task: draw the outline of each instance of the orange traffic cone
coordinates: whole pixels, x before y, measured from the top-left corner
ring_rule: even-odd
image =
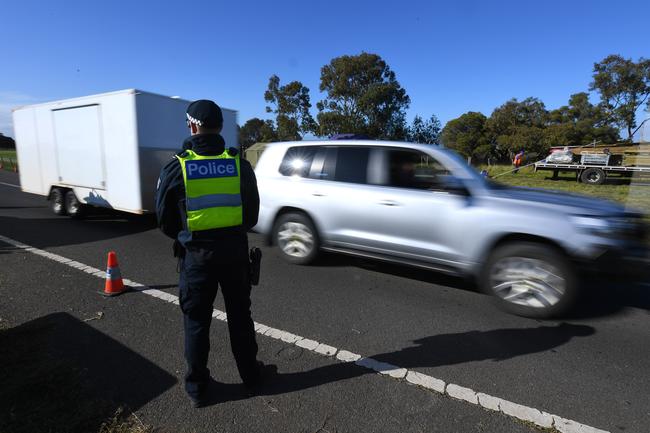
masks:
[[[119,267],[117,260],[116,253],[112,251],[108,253],[107,268],[105,287],[103,294],[106,296],[114,296],[118,295],[127,291],[127,287],[124,286]]]

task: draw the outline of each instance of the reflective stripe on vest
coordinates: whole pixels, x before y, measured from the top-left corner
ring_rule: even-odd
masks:
[[[221,155],[213,156],[205,156],[197,154],[191,150],[187,150],[184,157],[176,155],[181,165],[186,193],[187,228],[192,232],[220,228],[239,226],[243,223],[243,215],[240,191],[240,161],[238,156],[231,156],[226,149]]]
[[[187,200],[187,210],[194,211],[212,207],[223,207],[228,206],[230,207],[241,206],[241,198],[239,194],[211,194],[194,198],[188,197]]]

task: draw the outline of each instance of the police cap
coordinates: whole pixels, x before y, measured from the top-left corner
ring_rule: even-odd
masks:
[[[187,121],[195,124],[204,128],[215,129],[220,129],[223,125],[223,115],[219,106],[211,100],[197,100],[189,104],[186,113]]]

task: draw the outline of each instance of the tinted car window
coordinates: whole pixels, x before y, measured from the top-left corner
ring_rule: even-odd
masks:
[[[311,178],[325,180],[332,180],[341,182],[358,183],[367,183],[368,163],[370,153],[370,149],[366,147],[338,146],[321,147],[313,160],[312,166],[308,176]]]
[[[354,147],[342,146],[337,149],[336,158],[336,168],[334,178],[337,181],[355,183],[367,183],[368,164],[370,149],[366,147]]]
[[[304,177],[308,176],[313,161],[317,151],[318,150],[316,146],[301,146],[297,147],[292,147],[288,149],[283,159],[279,169],[280,173],[285,176],[299,176]]]
[[[440,177],[449,175],[448,170],[432,157],[421,152],[409,150],[393,149],[388,152],[388,178],[387,185],[397,187],[432,190],[441,189]]]
[[[312,170],[311,177],[318,179],[329,180],[333,180],[334,178],[336,167],[336,163],[337,147],[324,147],[318,155],[320,166],[315,168],[317,170]]]

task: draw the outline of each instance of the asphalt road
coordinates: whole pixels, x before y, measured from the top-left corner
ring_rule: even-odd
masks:
[[[284,263],[275,249],[264,247],[259,236],[251,235],[250,242],[263,248],[262,283],[253,292],[253,317],[258,322],[498,397],[612,432],[649,432],[650,415],[650,285],[613,283],[595,289],[575,313],[561,321],[540,321],[511,316],[496,309],[490,299],[476,292],[470,283],[431,273],[337,256],[325,256],[316,266],[300,267]],[[512,432],[536,430],[514,419],[398,381],[259,335],[260,359],[278,365],[278,373],[266,394],[248,399],[242,392],[229,348],[225,323],[213,323],[211,369],[223,397],[213,406],[197,411],[190,409],[182,390],[183,371],[181,317],[178,307],[138,293],[107,299],[97,295],[102,282],[96,277],[0,243],[0,317],[17,327],[38,320],[60,321],[73,329],[89,329],[116,345],[116,351],[136,364],[127,375],[118,368],[93,369],[108,396],[126,402],[146,423],[174,431],[338,431],[371,431]],[[103,269],[108,250],[117,251],[123,277],[175,294],[178,276],[169,240],[156,230],[153,218],[115,214],[100,214],[78,221],[52,215],[44,198],[28,194],[5,184],[19,184],[16,174],[0,171],[0,235]],[[104,313],[102,319],[83,322],[100,310]],[[114,355],[102,357],[117,365],[121,357]],[[82,330],[78,341],[93,341]],[[80,365],[94,360],[79,355]],[[220,296],[215,307],[224,309]]]

